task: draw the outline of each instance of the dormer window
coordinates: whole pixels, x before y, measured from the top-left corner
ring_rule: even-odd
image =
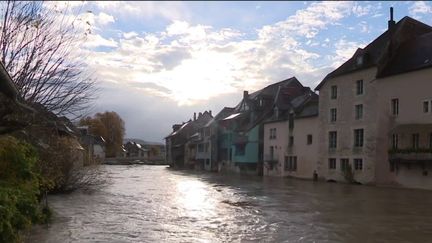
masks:
[[[261,97],[259,100],[259,106],[262,107],[263,105],[263,99]]]
[[[356,62],[357,66],[360,66],[364,64],[364,55],[361,55],[356,58]]]

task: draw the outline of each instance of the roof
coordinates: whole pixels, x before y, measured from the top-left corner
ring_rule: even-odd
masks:
[[[407,16],[397,23],[374,40],[364,48],[358,48],[352,57],[336,69],[327,75],[315,89],[318,91],[327,80],[333,78],[353,72],[376,66],[378,69],[377,77],[382,77],[398,73],[406,72],[422,68],[431,66],[432,64],[426,63],[420,63],[425,61],[430,49],[430,37],[428,34],[432,31],[432,27]],[[426,52],[424,53],[414,47],[418,44],[422,45]],[[403,60],[403,58],[414,58],[414,60]],[[395,64],[399,65],[399,68],[391,66]],[[356,62],[362,59],[361,63]],[[417,37],[424,36],[421,38]]]
[[[228,116],[233,112],[235,108],[228,107],[224,107],[218,114],[207,123],[204,127],[206,127],[210,126],[213,122],[225,119]]]
[[[298,81],[296,77],[291,77],[291,78],[269,85],[264,88],[253,93],[242,100],[236,108],[235,113],[223,120],[235,120],[236,124],[237,124],[236,131],[248,131],[260,124],[275,119],[283,119],[287,118],[290,110],[297,110],[301,108],[303,104],[313,96],[317,100],[318,95],[315,94],[309,87],[305,87]],[[304,111],[304,115],[313,115],[313,108],[309,108]],[[246,103],[249,105],[249,110],[242,110],[241,106]],[[280,116],[276,117],[274,109],[278,109]],[[319,110],[317,106],[315,110]],[[246,102],[245,99],[249,99]]]
[[[380,78],[393,75],[417,70],[430,67],[432,66],[432,32],[429,32],[411,40],[407,41],[401,45],[399,49],[391,60],[389,60],[387,64],[380,69],[377,75]]]

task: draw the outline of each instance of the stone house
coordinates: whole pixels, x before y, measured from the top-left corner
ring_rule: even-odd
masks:
[[[264,176],[288,176],[312,179],[316,166],[318,159],[318,95],[313,92],[309,87],[304,87],[299,83],[295,82],[296,86],[281,87],[278,92],[273,109],[274,109],[273,115],[264,123]]]
[[[411,187],[432,188],[432,181],[428,174],[432,160],[431,153],[426,149],[430,146],[432,117],[429,112],[432,86],[430,79],[432,75],[432,27],[406,16],[396,23],[391,8],[391,17],[388,23],[388,29],[364,48],[359,48],[352,57],[335,70],[327,75],[316,88],[319,92],[319,162],[317,166],[319,176],[327,180],[346,181],[347,170],[351,170],[355,181],[366,184],[390,184]]]

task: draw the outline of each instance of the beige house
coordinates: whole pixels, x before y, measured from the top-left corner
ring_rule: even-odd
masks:
[[[297,90],[281,87],[278,92],[274,107],[273,116],[264,123],[264,165],[263,172],[264,176],[287,176],[312,179],[317,164],[318,156],[318,145],[317,141],[318,135],[318,96],[308,88],[303,86],[300,84]]]
[[[343,181],[350,180],[350,170],[353,174],[353,180],[365,184],[391,184],[409,187],[432,188],[432,180],[428,174],[432,163],[431,151],[432,141],[432,115],[431,111],[432,89],[432,27],[406,16],[396,24],[391,16],[388,29],[363,49],[359,48],[350,59],[325,77],[316,89],[320,93],[319,112],[319,155],[317,167],[319,176],[326,180]]]

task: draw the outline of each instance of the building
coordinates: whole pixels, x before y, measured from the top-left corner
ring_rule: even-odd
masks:
[[[204,143],[208,143],[207,157],[209,158],[209,165],[204,166],[206,170],[217,172],[221,170],[222,166],[224,166],[226,162],[230,161],[229,151],[231,150],[231,141],[228,141],[228,137],[223,135],[225,132],[225,128],[221,125],[222,123],[221,121],[227,117],[233,112],[234,108],[224,107],[220,112],[205,125],[203,130],[204,139]]]
[[[79,132],[79,139],[85,151],[86,151],[84,160],[84,164],[87,165],[95,163],[103,163],[105,159],[105,141],[103,137],[90,134],[89,131],[89,127],[87,126],[78,126],[77,129]]]
[[[354,181],[366,184],[389,184],[409,187],[432,188],[432,180],[429,172],[432,164],[431,149],[432,118],[430,114],[432,91],[432,27],[406,16],[396,23],[391,8],[391,14],[387,30],[364,48],[359,48],[352,57],[335,70],[327,75],[316,88],[319,92],[319,156],[318,175],[326,180],[345,181]]]
[[[185,163],[187,168],[192,168],[200,170],[207,168],[209,168],[210,164],[209,141],[207,136],[205,126],[213,117],[210,110],[203,113],[199,112],[197,118],[194,112],[194,118],[190,125],[191,127],[191,134],[188,138],[185,148]]]
[[[264,176],[288,176],[312,179],[315,171],[318,159],[318,95],[313,92],[309,87],[304,87],[297,81],[290,86],[280,87],[273,107],[274,111],[272,116],[264,123]]]
[[[123,145],[123,146],[126,151],[126,157],[129,158],[140,160],[147,160],[149,156],[148,155],[148,149],[146,149],[140,144],[136,142],[130,141]]]
[[[194,112],[194,117],[187,122],[183,122],[182,124],[177,124],[173,125],[173,131],[165,138],[166,144],[166,160],[172,167],[177,168],[203,168],[205,161],[199,155],[197,159],[197,150],[200,143],[201,136],[199,134],[199,130],[209,122],[213,118],[210,111],[206,111],[203,113],[199,112],[198,117]]]
[[[220,121],[222,129],[221,134],[224,138],[226,144],[230,147],[228,153],[229,160],[225,163],[222,169],[239,173],[256,174],[263,175],[263,167],[264,153],[263,149],[264,133],[264,122],[273,115],[275,102],[280,87],[294,88],[301,85],[295,77],[272,84],[251,94],[245,91],[242,100],[234,109],[230,115]]]

